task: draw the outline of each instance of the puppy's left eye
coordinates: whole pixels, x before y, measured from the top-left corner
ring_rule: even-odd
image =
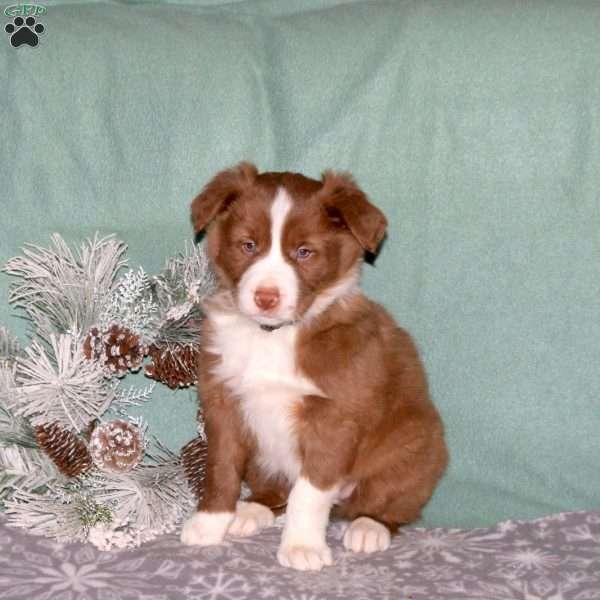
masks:
[[[245,253],[249,254],[253,254],[257,252],[257,243],[252,240],[248,240],[242,243],[242,248]]]
[[[314,252],[310,249],[302,246],[297,249],[296,254],[296,258],[299,260],[305,260],[310,257],[313,253]]]

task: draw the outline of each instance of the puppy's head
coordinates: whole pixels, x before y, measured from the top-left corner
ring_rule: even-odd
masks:
[[[314,316],[357,286],[360,264],[364,251],[375,252],[384,235],[387,224],[385,217],[367,198],[349,175],[325,171],[320,181],[294,173],[259,173],[251,163],[241,163],[236,166],[217,174],[194,200],[191,209],[196,234],[206,228],[208,252],[222,288],[231,290],[240,311],[263,325],[277,326],[310,315]]]

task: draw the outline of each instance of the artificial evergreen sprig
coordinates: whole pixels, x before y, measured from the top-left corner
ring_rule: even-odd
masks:
[[[198,344],[202,317],[201,300],[213,292],[216,285],[216,280],[210,268],[208,257],[202,245],[186,245],[184,251],[166,261],[163,271],[151,279],[161,318],[161,326],[153,342],[156,347],[168,347],[178,344],[182,346]]]
[[[151,281],[141,266],[137,271],[127,271],[119,280],[115,289],[106,299],[100,315],[98,326],[101,331],[105,331],[115,324],[128,329],[140,336],[143,345],[147,345],[155,339],[161,322],[158,317],[158,306],[153,297]]]
[[[0,402],[0,448],[10,446],[18,446],[24,448],[37,449],[38,445],[36,441],[35,432],[27,420],[21,417],[14,415],[11,410]]]
[[[155,440],[153,449],[147,452],[149,462],[141,464],[131,471],[121,473],[93,471],[85,479],[85,484],[91,495],[98,504],[112,506],[115,522],[124,527],[128,527],[140,532],[143,542],[159,535],[172,531],[179,522],[189,513],[194,501],[186,485],[179,457]]]
[[[153,383],[147,386],[139,387],[130,386],[127,388],[122,387],[121,380],[116,380],[112,388],[113,392],[113,400],[111,404],[111,410],[121,416],[126,416],[128,410],[132,407],[136,407],[140,406],[149,400],[157,384]]]
[[[52,247],[46,249],[29,243],[23,249],[23,255],[9,259],[3,270],[19,280],[11,286],[9,301],[13,306],[23,309],[34,326],[35,333],[43,339],[49,341],[51,336],[67,333],[79,340],[97,321],[108,297],[115,288],[117,273],[128,263],[124,258],[127,246],[112,235],[102,238],[96,235],[82,243],[77,251],[73,252],[59,234],[52,234]]]
[[[99,504],[86,492],[81,479],[66,483],[49,486],[43,495],[20,490],[16,492],[11,500],[6,503],[9,524],[27,529],[33,534],[53,537],[62,542],[86,542],[91,529],[99,525],[107,525],[113,522],[113,513],[111,507]]]
[[[182,315],[175,309],[170,315],[168,310],[178,307],[189,306],[189,304],[197,303],[205,296],[212,292],[216,284],[216,279],[210,268],[208,257],[203,246],[185,243],[184,251],[166,260],[164,269],[152,279],[155,292],[161,312],[166,318],[177,319]]]
[[[10,369],[16,359],[21,353],[20,345],[16,337],[12,336],[6,327],[0,327],[0,369]]]
[[[14,405],[14,392],[16,385],[15,377],[16,369],[16,359],[23,354],[17,339],[9,333],[5,327],[0,327],[0,409],[4,409],[7,411]],[[9,420],[12,424],[13,415],[7,416],[11,413],[6,412],[4,415],[0,415],[0,444],[1,440],[2,432],[7,433],[5,425]]]
[[[25,493],[30,493],[36,496],[45,491],[49,485],[63,481],[63,477],[50,460],[38,449],[14,445],[0,447],[0,502],[5,504],[7,500],[14,500],[16,494]]]
[[[18,385],[16,396],[15,414],[27,417],[33,426],[56,422],[65,427],[79,432],[87,427],[89,423],[103,414],[109,407],[113,397],[111,389],[106,386],[102,365],[86,359],[81,348],[69,334],[57,336],[50,334],[49,341],[51,350],[47,351],[40,343],[34,340],[29,348],[25,349],[26,356],[17,360],[16,381]]]

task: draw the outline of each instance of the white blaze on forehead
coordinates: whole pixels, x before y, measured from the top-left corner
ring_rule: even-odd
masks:
[[[292,201],[288,193],[284,188],[279,187],[270,210],[271,230],[271,243],[268,253],[262,258],[256,261],[243,275],[239,284],[239,302],[241,311],[264,323],[273,324],[294,318],[298,299],[298,279],[294,268],[285,260],[282,249],[282,237],[286,221],[292,206]],[[280,296],[280,304],[266,315],[261,313],[254,301],[254,296],[257,289],[262,287],[269,288],[278,288]]]
[[[281,257],[283,260],[282,249],[282,235],[285,222],[292,207],[292,202],[285,188],[279,187],[270,211],[271,219],[271,246],[270,255],[274,257]]]

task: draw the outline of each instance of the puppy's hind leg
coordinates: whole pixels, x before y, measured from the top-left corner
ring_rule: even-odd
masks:
[[[275,517],[273,512],[265,505],[256,502],[240,501],[237,502],[235,516],[228,529],[228,533],[233,536],[244,537],[252,535],[264,528],[273,525]]]
[[[400,525],[414,522],[420,517],[421,509],[426,500],[418,495],[417,491],[406,496],[398,494],[402,497],[388,497],[380,492],[383,487],[377,477],[360,483],[350,498],[336,507],[335,516],[352,520],[344,534],[343,542],[345,549],[360,553],[370,553],[386,550],[391,544],[392,537],[398,530]]]
[[[391,533],[389,528],[385,525],[369,517],[362,516],[355,519],[347,529],[344,535],[343,542],[345,548],[354,552],[372,553],[378,551],[384,551],[391,545]]]

